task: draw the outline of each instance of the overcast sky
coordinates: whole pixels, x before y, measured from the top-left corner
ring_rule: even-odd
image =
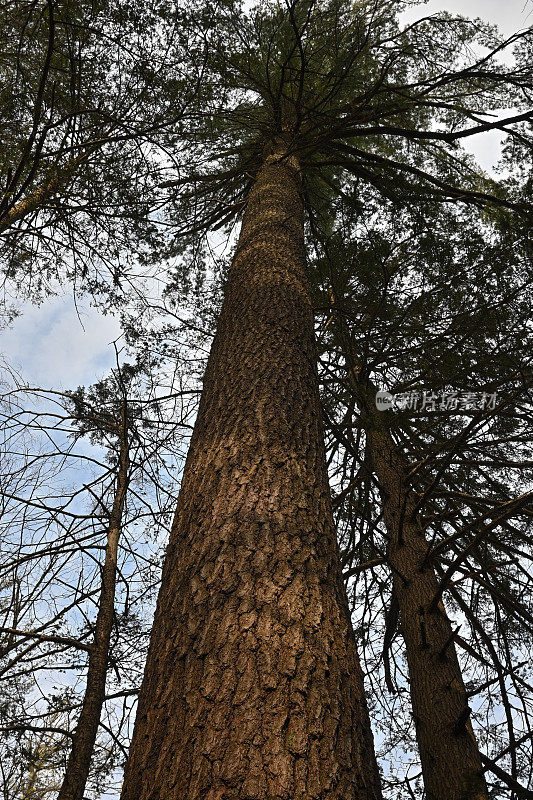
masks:
[[[26,307],[23,314],[10,329],[2,332],[2,349],[8,362],[21,371],[26,379],[44,387],[73,388],[81,384],[89,384],[102,377],[113,366],[115,357],[111,342],[120,335],[118,320],[98,312],[86,301],[78,305],[79,317],[70,292],[62,296],[51,298],[39,307]],[[510,34],[533,23],[533,0],[430,0],[425,4],[417,7],[404,16],[406,22],[436,11],[445,10],[483,19],[498,24],[503,34]],[[499,135],[475,136],[470,145],[481,165],[488,171],[497,160],[499,155]]]
[[[429,13],[445,10],[471,17],[479,17],[484,20],[498,25],[503,34],[509,35],[524,27],[531,25],[533,20],[533,0],[430,0],[412,9],[404,16],[413,20]]]

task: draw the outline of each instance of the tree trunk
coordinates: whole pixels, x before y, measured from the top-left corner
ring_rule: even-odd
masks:
[[[372,800],[381,797],[363,685],[340,569],[331,509],[319,407],[312,311],[306,275],[299,164],[279,145],[265,160],[249,200],[206,373],[198,417],[193,435],[167,554],[122,797],[126,800]]]
[[[381,491],[383,515],[388,537],[387,560],[392,572],[393,587],[400,613],[400,624],[407,658],[413,714],[427,800],[489,800],[479,750],[470,720],[470,710],[454,642],[452,627],[442,602],[433,603],[440,584],[428,556],[429,546],[417,519],[415,498],[406,480],[407,470],[402,454],[392,438],[386,417],[386,412],[378,411],[375,404],[376,387],[362,374],[357,355],[345,321],[336,315],[333,330],[347,367],[347,377],[364,421],[372,465]]]
[[[55,170],[42,184],[25,197],[12,205],[8,205],[4,211],[0,210],[0,235],[10,229],[13,225],[46,205],[57,194],[65,189],[78,168],[98,147],[93,147],[66,162],[64,166]]]
[[[373,398],[367,397],[366,405],[369,422],[369,440],[374,468],[382,494],[384,518],[389,538],[387,557],[393,572],[393,584],[400,611],[400,621],[408,664],[412,705],[427,800],[487,800],[488,796],[478,746],[470,721],[470,710],[454,643],[452,628],[442,602],[435,607],[433,603],[439,584],[434,568],[427,560],[429,546],[415,518],[415,498],[408,491],[405,479],[407,470],[391,436],[383,413],[373,407]]]
[[[90,650],[85,694],[81,711],[73,738],[65,775],[57,800],[83,800],[85,788],[104,701],[110,641],[114,615],[114,610],[118,548],[122,517],[127,488],[129,457],[126,426],[126,414],[124,410],[121,438],[116,490],[109,523],[104,565],[102,572],[100,596],[93,643]]]

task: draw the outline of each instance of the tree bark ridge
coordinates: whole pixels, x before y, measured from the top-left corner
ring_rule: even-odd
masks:
[[[281,146],[266,157],[249,199],[206,372],[199,413],[192,438],[165,563],[161,588],[122,795],[123,800],[379,800],[381,796],[362,678],[340,569],[326,469],[319,403],[312,310],[306,273],[300,176],[297,162]]]

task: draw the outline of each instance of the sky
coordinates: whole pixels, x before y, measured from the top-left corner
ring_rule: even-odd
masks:
[[[39,306],[24,304],[21,315],[10,328],[1,332],[2,350],[8,363],[20,372],[27,381],[42,388],[71,389],[94,382],[105,375],[115,363],[115,351],[111,343],[121,335],[118,317],[100,313],[86,301],[75,300],[70,292],[49,299]]]
[[[443,10],[474,18],[478,17],[486,21],[497,24],[503,34],[509,35],[520,29],[533,24],[533,2],[529,0],[429,0],[428,2],[415,7],[404,15],[405,19],[413,20],[430,13],[434,13]]]
[[[9,364],[21,372],[27,380],[45,387],[69,389],[82,384],[91,384],[105,375],[115,362],[115,353],[112,342],[120,336],[119,318],[102,314],[87,301],[79,300],[76,309],[72,293],[67,292],[50,298],[40,306],[24,305],[22,314],[9,329],[1,332],[0,348]],[[402,16],[405,24],[429,13],[444,10],[482,19],[499,25],[501,32],[508,35],[533,23],[533,0],[430,0],[425,4],[415,7]],[[489,171],[499,157],[499,134],[484,134],[469,139],[469,147],[485,170]]]

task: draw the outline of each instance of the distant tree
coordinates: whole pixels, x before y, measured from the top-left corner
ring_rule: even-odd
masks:
[[[7,0],[2,4],[3,26],[0,35],[0,103],[2,143],[0,154],[0,256],[4,278],[15,283],[19,295],[46,293],[53,278],[70,278],[76,286],[116,301],[141,263],[146,271],[148,255],[165,233],[157,224],[158,182],[169,156],[168,150],[179,132],[179,124],[200,81],[204,46],[199,14],[193,27],[189,22],[194,10],[163,1],[123,3],[113,0],[83,3],[66,0],[41,0],[29,3],[19,0]]]
[[[127,734],[128,702],[136,698],[138,673],[148,621],[142,608],[158,580],[157,560],[161,526],[168,523],[172,499],[166,470],[179,461],[179,438],[187,419],[168,419],[165,412],[175,408],[180,396],[157,398],[141,368],[122,364],[96,386],[71,393],[49,392],[20,385],[4,393],[2,424],[6,472],[2,477],[4,549],[0,573],[4,582],[1,635],[3,640],[0,692],[6,699],[0,726],[9,752],[1,767],[18,775],[16,783],[27,791],[50,793],[53,785],[62,797],[83,798],[88,778],[91,792],[119,765]],[[116,674],[117,690],[109,689],[108,668],[111,663]],[[62,690],[60,674],[66,670],[69,678]],[[99,729],[104,734],[93,753]],[[70,488],[67,479],[84,482]],[[74,652],[82,658],[70,661],[68,654]],[[119,685],[127,674],[126,688]]]
[[[360,576],[357,584],[365,599],[367,620],[388,601],[383,646],[386,685],[395,691],[388,654],[398,627],[404,640],[415,725],[427,796],[434,797],[454,791],[446,781],[458,781],[454,764],[467,765],[469,748],[476,747],[469,719],[473,712],[483,740],[510,756],[511,774],[481,753],[484,770],[494,770],[500,790],[527,796],[528,789],[519,789],[518,776],[531,777],[518,764],[515,741],[529,749],[530,739],[522,738],[532,711],[529,685],[523,680],[524,642],[531,637],[531,582],[526,579],[530,550],[528,534],[533,497],[527,482],[531,378],[529,316],[531,300],[531,247],[520,228],[493,228],[475,216],[424,208],[417,211],[382,210],[370,227],[348,213],[323,250],[316,274],[324,328],[322,362],[328,439],[338,494],[336,506],[344,541],[345,577]],[[471,694],[466,688],[455,646],[478,655],[477,666],[488,667],[488,703],[495,689],[507,713],[508,741],[503,747],[469,705]],[[383,388],[403,394],[403,407],[387,412],[376,409],[376,391]],[[446,616],[442,598],[472,631],[465,639]],[[507,689],[509,679],[519,687],[522,720],[515,719]],[[481,763],[472,757],[471,776],[474,783]],[[486,407],[476,411],[484,394]],[[382,578],[384,565],[391,575]],[[520,629],[522,644],[514,638]],[[513,725],[523,729],[516,737]]]

